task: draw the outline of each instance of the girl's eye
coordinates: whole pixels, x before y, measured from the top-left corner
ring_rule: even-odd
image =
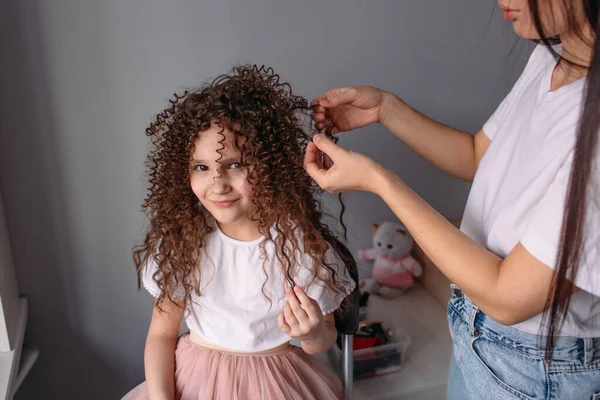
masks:
[[[239,162],[234,162],[229,165],[228,169],[238,169],[242,167],[242,164]]]
[[[208,167],[205,165],[196,165],[194,168],[195,171],[199,171],[203,172],[208,171]]]

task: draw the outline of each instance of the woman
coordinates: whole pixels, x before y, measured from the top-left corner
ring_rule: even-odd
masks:
[[[423,157],[451,175],[473,182],[460,231],[449,223],[391,172],[364,155],[340,148],[325,136],[316,134],[306,153],[305,167],[319,185],[330,192],[361,190],[376,193],[388,204],[436,266],[455,284],[447,312],[454,346],[449,375],[448,399],[600,399],[600,155],[597,148],[600,125],[600,85],[599,2],[595,0],[501,0],[500,7],[518,35],[539,42],[517,84],[482,129],[474,136],[429,119],[392,94],[370,87],[335,89],[313,100],[313,116],[318,128],[330,127],[333,133],[344,132],[377,122],[383,125]],[[321,163],[321,152],[327,155]]]

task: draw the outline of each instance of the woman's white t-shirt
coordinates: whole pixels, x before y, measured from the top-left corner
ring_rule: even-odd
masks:
[[[227,236],[217,227],[215,231],[207,235],[205,248],[200,261],[201,278],[200,283],[201,296],[191,295],[191,310],[186,317],[186,323],[189,329],[202,338],[219,347],[240,352],[258,352],[274,348],[287,342],[291,339],[278,328],[278,315],[287,300],[285,296],[285,285],[280,264],[277,260],[274,242],[265,241],[266,261],[259,245],[265,238],[249,242],[238,241]],[[319,279],[307,288],[307,294],[318,303],[324,315],[331,313],[339,307],[342,301],[355,288],[355,282],[351,279],[345,266],[331,248],[325,254],[325,261],[337,271],[339,281],[343,281],[346,291],[343,295],[332,291]],[[312,276],[312,259],[304,252],[297,256],[298,264],[294,282],[305,289]],[[143,271],[142,280],[144,286],[153,297],[159,296],[160,290],[152,276],[157,270],[156,264],[152,258]],[[174,297],[183,297],[182,292],[176,292]],[[274,229],[271,234],[276,236]]]
[[[552,76],[556,61],[547,48],[539,44],[533,52],[523,73],[509,94],[483,128],[484,133],[491,139],[491,143],[480,164],[473,182],[462,223],[461,230],[475,241],[502,257],[506,257],[519,242],[535,257],[555,270],[566,196],[571,168],[578,123],[581,113],[586,80],[582,79],[554,91],[550,91]],[[600,337],[600,189],[600,154],[596,153],[590,185],[583,250],[579,271],[574,282],[581,290],[574,294],[560,336]],[[539,334],[542,319],[539,315],[514,326],[522,331]]]

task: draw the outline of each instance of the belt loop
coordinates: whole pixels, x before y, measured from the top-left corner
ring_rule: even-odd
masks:
[[[475,327],[475,320],[477,316],[477,314],[479,310],[472,302],[470,306],[468,322],[469,324],[469,331],[472,336],[477,336],[478,334],[477,330]]]
[[[593,338],[583,338],[584,356],[584,365],[588,365],[592,362],[594,354],[593,342]]]

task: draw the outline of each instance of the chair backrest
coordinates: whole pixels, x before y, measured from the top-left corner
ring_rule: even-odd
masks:
[[[359,300],[360,296],[359,291],[359,280],[357,264],[348,248],[336,238],[332,238],[329,242],[336,252],[343,255],[346,259],[346,267],[350,276],[355,281],[355,288],[345,300],[340,308],[334,313],[336,329],[339,334],[352,335],[358,330],[359,322]]]

